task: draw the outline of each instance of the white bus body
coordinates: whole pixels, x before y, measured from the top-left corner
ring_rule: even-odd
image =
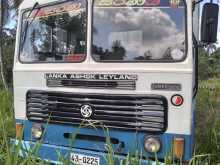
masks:
[[[19,11],[14,67],[14,97],[15,115],[16,123],[21,123],[24,127],[23,140],[24,144],[30,144],[37,141],[32,138],[33,128],[37,123],[39,127],[44,127],[45,133],[43,140],[42,148],[40,151],[40,158],[47,160],[58,161],[57,150],[63,153],[71,153],[72,157],[81,155],[83,159],[94,158],[97,164],[105,164],[105,141],[102,140],[105,134],[102,128],[84,127],[80,128],[80,135],[76,141],[76,146],[70,147],[68,144],[69,138],[64,136],[75,133],[80,123],[76,124],[77,119],[77,115],[68,120],[71,124],[62,123],[59,116],[59,121],[55,116],[60,115],[52,112],[52,108],[62,111],[65,106],[68,110],[69,105],[74,106],[74,104],[66,101],[72,98],[83,99],[78,108],[78,118],[83,121],[98,122],[97,116],[98,108],[94,108],[97,103],[89,102],[94,98],[97,100],[103,99],[112,100],[117,99],[118,103],[114,105],[103,102],[103,108],[107,109],[104,104],[115,107],[115,111],[119,111],[117,106],[123,109],[124,104],[123,99],[127,99],[128,104],[130,97],[134,97],[137,102],[140,96],[140,99],[159,99],[164,106],[162,110],[167,111],[162,114],[163,118],[155,124],[164,124],[163,129],[161,125],[157,128],[151,128],[151,123],[146,119],[157,119],[145,115],[156,109],[163,105],[156,105],[150,109],[142,109],[140,108],[153,106],[150,104],[140,105],[136,102],[134,113],[141,113],[146,120],[139,119],[137,114],[134,123],[130,123],[126,119],[125,115],[121,116],[121,121],[126,120],[127,128],[122,124],[112,116],[106,114],[100,117],[100,121],[107,120],[105,125],[109,126],[109,137],[117,141],[112,145],[115,151],[123,160],[128,152],[132,152],[136,149],[146,157],[153,157],[154,154],[147,152],[143,146],[147,137],[151,136],[159,139],[161,146],[157,156],[162,159],[171,151],[171,147],[175,140],[182,139],[184,144],[183,159],[189,161],[193,153],[194,137],[194,123],[195,101],[194,86],[195,88],[195,66],[193,40],[193,23],[192,0],[181,1],[176,3],[184,3],[184,7],[180,6],[178,8],[185,8],[185,22],[183,23],[185,27],[185,47],[184,49],[186,56],[180,61],[165,62],[157,60],[137,62],[100,61],[101,56],[97,58],[92,55],[93,47],[93,38],[98,39],[94,37],[92,24],[101,20],[94,20],[94,7],[97,11],[104,11],[107,7],[97,6],[93,7],[94,2],[91,0],[86,0],[86,36],[85,43],[81,42],[81,46],[85,44],[85,59],[81,62],[60,62],[54,63],[54,57],[48,58],[46,62],[34,62],[25,57],[21,57],[21,52],[30,49],[25,53],[35,53],[26,42],[30,42],[31,32],[38,36],[36,29],[34,32],[35,24],[35,20],[45,17],[49,17],[48,13],[43,16],[31,16],[26,19],[33,20],[24,39],[22,39],[23,32],[22,27],[25,23],[23,20],[24,13],[32,8],[36,2],[35,0],[25,0],[20,6]],[[130,40],[123,39],[130,35],[138,43],[144,41],[141,31],[130,30],[134,32],[113,32],[106,40],[111,41],[121,39],[122,44],[129,44]],[[45,102],[45,111],[51,110],[50,114],[47,113],[46,117],[50,116],[52,123],[43,121],[44,113],[40,114],[39,106],[32,106],[37,103],[41,105]],[[35,10],[39,7],[57,5],[57,0],[38,0],[38,5]],[[169,10],[180,10],[174,6],[151,7],[147,6],[146,8],[154,8],[163,11],[163,8],[173,8]],[[65,5],[74,1],[59,1]],[[177,19],[183,19],[181,14],[176,14]],[[59,13],[58,9],[54,8],[55,11],[51,15]],[[101,27],[98,27],[98,33],[103,33]],[[181,55],[180,50],[176,48],[177,55]],[[48,97],[56,97],[56,100],[49,100]],[[61,32],[59,30],[60,35],[65,36],[65,31]],[[35,43],[40,44],[40,41],[34,38]],[[194,14],[197,21],[199,12]],[[24,40],[23,50],[21,50],[22,40]],[[68,99],[61,103],[64,100],[59,100],[60,97]],[[90,117],[90,113],[94,113],[94,118]],[[172,27],[179,27],[178,23]],[[57,49],[52,45],[50,49]],[[127,107],[128,111],[124,112],[129,114],[129,107]],[[75,158],[70,158],[76,163]],[[62,85],[66,81],[68,85]],[[36,99],[44,99],[42,102]],[[170,19],[175,16],[171,15],[170,18],[165,18]],[[114,108],[108,111],[109,114]],[[137,128],[133,128],[135,123]],[[159,1],[162,5],[163,0]],[[146,125],[142,128],[141,124]],[[129,52],[126,46],[126,52]],[[131,127],[131,130],[125,130]],[[139,11],[135,9],[133,12]],[[36,109],[36,113],[32,111]],[[82,3],[78,0],[77,3]],[[167,0],[170,3],[174,2]]]

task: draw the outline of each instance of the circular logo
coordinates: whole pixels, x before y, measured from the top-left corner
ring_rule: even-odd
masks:
[[[83,105],[81,108],[81,115],[85,118],[90,118],[92,116],[93,112],[93,110],[91,106],[89,105]]]

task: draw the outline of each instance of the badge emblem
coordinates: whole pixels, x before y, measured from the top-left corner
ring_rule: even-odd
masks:
[[[83,105],[81,108],[81,115],[85,118],[90,118],[92,116],[93,112],[93,110],[91,106],[89,105]]]

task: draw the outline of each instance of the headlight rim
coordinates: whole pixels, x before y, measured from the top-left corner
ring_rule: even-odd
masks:
[[[145,136],[144,139],[144,150],[149,153],[152,154],[154,154],[160,152],[161,148],[162,150],[162,145],[160,137],[152,135],[147,135],[149,136]],[[159,146],[157,150],[158,151],[153,152],[149,150],[146,148],[146,144],[147,140],[150,140],[151,139],[158,142]]]
[[[39,140],[42,139],[44,132],[44,128],[43,124],[38,123],[34,123],[31,128],[31,134],[32,138],[37,139],[35,140]],[[36,132],[34,131],[39,131],[40,132],[40,136],[36,136]]]

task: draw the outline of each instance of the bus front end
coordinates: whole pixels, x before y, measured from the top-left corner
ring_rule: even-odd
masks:
[[[14,143],[19,143],[19,138],[26,150],[30,150],[40,143],[37,157],[55,163],[61,163],[61,160],[66,160],[73,164],[80,165],[103,165],[113,161],[117,164],[131,157],[130,161],[135,159],[145,164],[156,158],[162,162],[168,157],[189,161],[193,153],[194,137],[195,86],[194,65],[194,54],[192,38],[192,2],[181,0],[79,0],[72,1],[68,0],[57,1],[53,0],[40,0],[36,1],[24,0],[19,9],[19,14],[14,69],[14,98],[17,140],[15,138]]]

